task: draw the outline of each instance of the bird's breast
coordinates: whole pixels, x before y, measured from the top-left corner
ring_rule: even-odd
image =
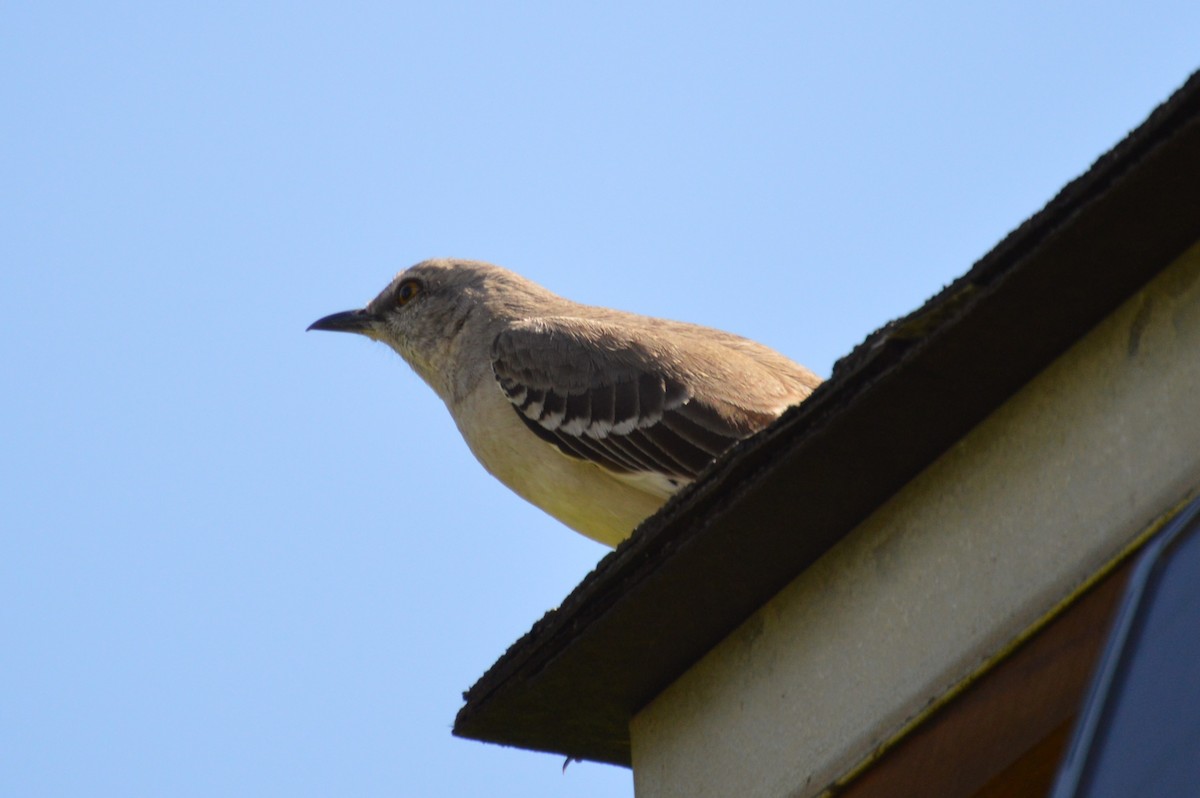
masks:
[[[448,406],[460,431],[474,455],[490,473],[519,495],[582,534],[611,546],[626,538],[640,522],[653,513],[665,502],[666,496],[634,481],[620,479],[596,465],[564,454],[556,447],[542,440],[529,430],[496,384],[482,384],[458,401]]]

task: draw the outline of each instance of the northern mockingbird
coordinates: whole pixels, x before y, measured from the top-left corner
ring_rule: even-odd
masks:
[[[808,396],[821,380],[814,373],[767,347],[723,331],[572,302],[499,266],[463,260],[428,260],[401,272],[366,308],[332,314],[313,323],[308,329],[358,333],[389,345],[405,359],[446,404],[469,448],[487,470],[512,490],[578,532],[613,547],[730,446],[765,427],[787,408]]]

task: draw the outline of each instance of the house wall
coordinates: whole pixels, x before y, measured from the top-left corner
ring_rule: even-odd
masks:
[[[1200,480],[1200,250],[1198,244],[960,441],[655,699],[631,723],[635,785],[639,798],[814,795],[855,767],[927,707],[976,672],[1135,541],[1158,517],[1191,493]]]

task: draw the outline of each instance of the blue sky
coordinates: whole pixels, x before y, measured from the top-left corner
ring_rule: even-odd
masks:
[[[473,3],[286,4],[6,3],[0,11],[0,180],[0,364],[6,379],[0,398],[0,794],[28,796],[391,795],[631,796],[629,771],[537,754],[451,738],[461,693],[546,610],[556,605],[606,551],[513,497],[474,463],[437,398],[385,347],[354,337],[303,333],[319,315],[365,304],[400,268],[432,255],[491,259],[575,299],[726,328],[769,343],[823,374],[871,330],[921,304],[1092,163],[1200,66],[1200,3],[893,4]]]

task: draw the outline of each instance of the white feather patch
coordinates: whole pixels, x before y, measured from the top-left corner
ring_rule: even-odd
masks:
[[[676,493],[681,487],[693,481],[687,478],[672,476],[657,472],[633,472],[619,473],[607,472],[620,481],[645,493],[659,496],[665,499]]]

